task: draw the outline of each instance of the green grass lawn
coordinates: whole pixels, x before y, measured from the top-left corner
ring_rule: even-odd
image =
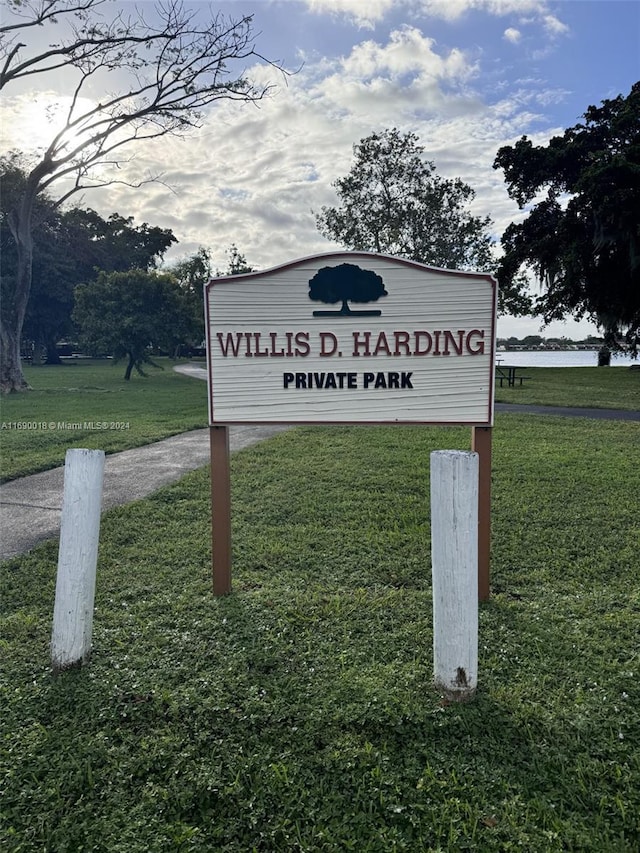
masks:
[[[492,599],[480,608],[479,687],[475,702],[450,705],[433,691],[428,469],[432,449],[469,447],[469,429],[397,428],[299,428],[233,456],[234,594],[219,600],[211,597],[208,471],[204,469],[136,504],[110,511],[102,520],[92,662],[54,678],[48,668],[57,543],[46,544],[0,569],[0,797],[0,848],[12,853],[43,851],[286,853],[290,851],[493,851],[635,853],[640,847],[640,426],[634,423],[501,414],[494,432]]]
[[[147,378],[134,374],[129,382],[123,380],[123,365],[105,361],[86,361],[68,362],[62,366],[26,368],[25,375],[33,390],[28,393],[5,396],[0,401],[3,428],[0,434],[0,482],[64,464],[65,451],[73,446],[115,452],[150,443],[177,433],[208,425],[206,383],[173,372],[174,362],[168,359],[157,359],[163,369],[147,366]]]
[[[524,368],[518,372],[530,377],[520,386],[511,387],[496,385],[495,400],[502,403],[515,403],[560,406],[606,408],[630,410],[640,410],[640,370],[632,370],[627,367],[594,368],[577,367],[573,368]]]

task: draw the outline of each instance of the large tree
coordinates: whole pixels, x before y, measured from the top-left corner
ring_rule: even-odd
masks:
[[[63,216],[71,235],[75,234],[84,250],[80,260],[86,270],[84,281],[91,277],[89,272],[94,269],[106,271],[124,271],[130,269],[143,269],[148,270],[157,268],[169,248],[178,241],[171,229],[167,229],[144,222],[140,225],[134,225],[134,217],[130,216],[126,217],[116,212],[109,215],[106,219],[91,208],[74,207],[64,212]]]
[[[81,339],[92,354],[112,354],[117,360],[126,358],[125,380],[129,380],[134,368],[143,376],[143,365],[150,360],[151,350],[160,348],[170,352],[190,334],[192,319],[175,279],[170,275],[138,270],[124,272],[100,273],[96,281],[76,287],[74,317],[80,329]]]
[[[108,15],[108,0],[5,0],[6,11],[0,26],[0,90],[14,84],[48,80],[65,72],[72,82],[61,125],[43,151],[34,156],[23,193],[8,219],[16,247],[17,269],[14,287],[3,303],[0,327],[0,388],[3,392],[27,388],[20,365],[20,339],[32,281],[34,210],[43,191],[54,192],[57,205],[81,190],[115,182],[106,176],[130,144],[198,127],[205,109],[222,98],[254,102],[264,97],[268,87],[255,84],[233,70],[234,62],[258,58],[254,45],[251,15],[232,20],[209,12],[199,4],[190,9],[179,0],[167,0],[152,8],[127,6]],[[43,26],[50,34],[50,42],[45,46],[34,37]],[[91,94],[97,90],[104,92],[98,103]]]
[[[475,197],[475,191],[460,179],[444,179],[437,174],[434,163],[426,159],[417,135],[394,128],[371,134],[353,146],[354,162],[349,173],[333,183],[341,204],[336,207],[324,206],[316,217],[317,226],[323,235],[349,249],[387,253],[441,268],[488,271],[495,268],[490,231],[491,218],[472,215],[468,207]],[[509,295],[505,293],[501,296],[506,307]],[[510,306],[516,311],[520,306],[515,303]]]
[[[125,271],[133,269],[151,270],[156,268],[171,245],[177,241],[171,230],[147,224],[135,225],[133,218],[114,213],[105,219],[92,209],[71,208],[60,212],[54,221],[57,228],[51,228],[48,222],[35,235],[35,249],[31,296],[26,311],[24,332],[45,350],[48,364],[58,363],[56,344],[62,335],[71,333],[73,325],[71,318],[74,302],[74,292],[77,285],[95,279],[100,271]],[[59,267],[50,267],[43,256],[42,248],[61,260]],[[43,247],[43,231],[48,239]]]
[[[123,271],[134,268],[151,269],[156,267],[169,247],[177,241],[171,230],[144,224],[136,226],[132,217],[125,217],[113,212],[106,220],[90,208],[60,208],[47,193],[43,192],[38,197],[34,213],[35,220],[31,291],[23,326],[23,342],[28,341],[34,352],[34,364],[40,363],[45,352],[47,364],[59,363],[56,346],[61,337],[72,333],[72,315],[74,286],[96,278],[98,270]],[[3,192],[0,196],[0,224],[1,282],[2,296],[10,297],[15,284],[18,253],[8,225],[8,217],[24,187],[27,176],[20,156],[13,154],[0,160]]]
[[[572,316],[578,319],[586,317],[595,322],[602,332],[609,347],[618,347],[624,338],[631,352],[637,353],[640,342],[640,83],[635,83],[628,95],[602,101],[601,106],[590,106],[584,114],[584,121],[553,138],[545,145],[535,146],[525,135],[514,146],[505,146],[498,151],[493,167],[503,169],[509,193],[528,214],[522,222],[510,224],[503,236],[504,255],[499,272],[500,285],[509,287],[522,269],[531,269],[542,285],[542,293],[535,299],[534,311],[548,321]]]

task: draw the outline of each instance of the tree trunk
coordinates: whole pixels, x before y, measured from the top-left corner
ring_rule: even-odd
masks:
[[[23,375],[20,356],[20,336],[16,336],[14,326],[9,322],[5,323],[3,316],[0,323],[0,390],[5,393],[28,390],[29,386]]]
[[[0,350],[0,392],[4,394],[13,392],[29,390],[29,386],[23,374],[20,353],[22,331],[31,282],[31,263],[32,247],[28,248],[26,253],[19,245],[18,252],[18,266],[14,293],[3,300],[3,307],[1,319]],[[27,255],[21,259],[20,255]]]
[[[125,381],[129,381],[131,376],[132,370],[135,364],[135,358],[133,353],[128,353],[129,360],[127,366],[124,377]]]
[[[1,323],[0,348],[0,392],[5,393],[28,390],[30,387],[23,376],[20,354],[20,348],[23,325],[31,288],[33,251],[32,226],[32,216],[34,200],[37,193],[37,177],[32,173],[28,180],[26,189],[21,204],[8,218],[9,227],[17,247],[17,260],[16,279],[13,293],[6,295],[3,301]]]
[[[18,250],[18,260],[14,293],[4,299],[1,321],[0,348],[0,392],[7,393],[28,390],[30,387],[23,376],[20,354],[21,336],[31,284],[32,244],[30,228],[24,241],[17,228],[15,236]]]
[[[48,340],[46,343],[46,356],[45,365],[59,365],[63,364],[58,352],[55,340]]]

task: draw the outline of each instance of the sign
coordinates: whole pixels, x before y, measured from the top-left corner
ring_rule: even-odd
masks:
[[[212,556],[214,593],[221,596],[231,591],[231,525],[229,425],[259,423],[352,423],[469,424],[472,428],[472,449],[478,454],[479,474],[478,537],[478,590],[481,601],[489,598],[491,451],[497,286],[491,275],[442,270],[394,257],[362,252],[337,252],[302,259],[262,272],[212,279],[205,287],[205,301],[211,454]]]
[[[497,285],[491,275],[442,270],[394,257],[362,252],[337,252],[301,259],[266,271],[213,279],[205,286],[205,304],[209,386],[210,425],[261,423],[400,423],[492,425]]]

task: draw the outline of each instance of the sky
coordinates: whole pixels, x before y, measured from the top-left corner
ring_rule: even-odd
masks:
[[[233,242],[254,269],[264,269],[298,258],[342,248],[318,233],[314,214],[338,201],[333,183],[348,173],[353,161],[353,145],[371,133],[394,127],[417,134],[428,158],[443,178],[460,178],[474,188],[473,214],[492,217],[492,236],[498,241],[505,228],[525,215],[508,196],[501,171],[492,169],[497,150],[525,135],[539,145],[579,122],[588,106],[627,92],[640,77],[640,3],[635,0],[267,0],[207,3],[184,0],[197,17],[211,15],[211,9],[236,18],[252,14],[256,51],[290,73],[254,58],[236,69],[258,83],[271,85],[270,94],[257,105],[221,100],[204,115],[201,128],[182,138],[168,137],[133,148],[134,159],[122,165],[118,176],[161,175],[163,180],[134,189],[118,184],[75,197],[72,203],[91,206],[104,216],[114,212],[172,230],[179,241],[166,258],[169,262],[205,247],[211,251],[216,267],[226,267],[226,251]],[[67,101],[72,81],[66,74],[47,74],[5,90],[0,135],[0,151],[37,149],[47,143],[55,129],[55,106]],[[596,331],[586,322],[553,323],[541,332],[541,319],[500,317],[497,336],[556,335],[579,338]],[[47,26],[20,39],[32,50],[56,38]],[[133,5],[116,3],[107,7],[110,14]],[[87,91],[97,102],[105,92]],[[137,5],[152,15],[150,2]]]

